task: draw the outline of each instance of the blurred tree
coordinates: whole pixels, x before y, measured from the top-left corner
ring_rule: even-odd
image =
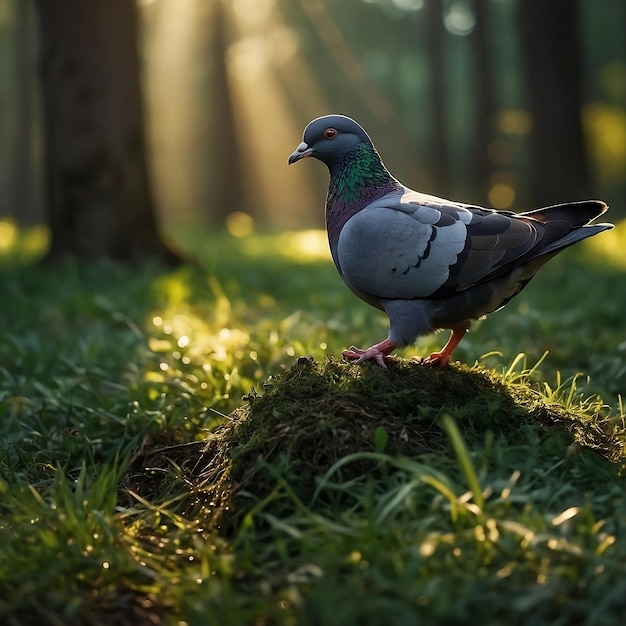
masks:
[[[590,180],[581,119],[582,99],[582,75],[579,30],[578,2],[570,0],[519,0],[518,5],[525,76],[530,109],[534,122],[530,139],[530,167],[535,203],[547,204],[590,197]]]
[[[142,102],[137,49],[138,19],[135,0],[34,0],[38,12],[41,41],[42,100],[45,149],[44,162],[48,219],[52,237],[51,247],[47,259],[52,260],[70,254],[84,260],[106,257],[133,262],[152,257],[169,264],[179,260],[159,236],[146,165]]]
[[[211,219],[222,225],[230,212],[244,209],[243,194],[244,178],[242,174],[233,104],[233,97],[228,74],[227,55],[229,40],[227,33],[227,18],[224,0],[214,0],[211,17],[210,47],[209,54],[212,64],[213,88],[212,92],[213,122],[210,161],[213,165],[213,189],[209,192]]]
[[[496,101],[494,77],[494,71],[490,41],[491,29],[489,23],[489,10],[490,0],[472,0],[471,4],[476,18],[476,25],[470,36],[472,43],[475,69],[473,82],[475,91],[476,107],[476,117],[473,138],[472,159],[469,165],[471,173],[471,185],[477,197],[476,202],[483,204],[487,203],[487,198],[493,166],[488,155],[489,145],[494,138],[494,124],[496,113]]]
[[[10,173],[8,183],[8,198],[7,209],[21,224],[32,225],[40,221],[37,192],[35,164],[35,118],[34,97],[32,79],[35,60],[34,28],[31,4],[22,0],[13,0],[12,5],[15,28],[14,39],[15,43],[10,135]]]
[[[443,20],[444,0],[429,0],[425,5],[425,18],[426,38],[429,56],[430,80],[431,131],[428,149],[430,156],[431,188],[441,195],[445,195],[448,184],[448,147],[445,86],[446,80],[446,56],[445,45],[446,33]]]

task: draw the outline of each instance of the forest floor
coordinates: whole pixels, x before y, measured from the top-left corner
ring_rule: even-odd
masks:
[[[368,363],[358,367],[341,361],[341,350],[352,344],[367,346],[386,337],[387,318],[358,300],[343,286],[329,259],[325,235],[318,231],[251,235],[245,239],[179,231],[177,240],[198,256],[198,266],[167,270],[154,266],[130,269],[106,262],[86,267],[71,262],[45,268],[32,263],[44,241],[40,232],[26,232],[0,252],[0,622],[13,626],[32,624],[322,625],[487,624],[622,624],[626,605],[626,426],[622,401],[626,387],[626,223],[564,253],[550,262],[520,296],[473,329],[462,342],[449,369],[427,369],[410,357],[442,347],[444,334],[423,338],[386,371]]]

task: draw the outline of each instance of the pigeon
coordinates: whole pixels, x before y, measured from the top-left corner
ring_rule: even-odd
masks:
[[[391,322],[387,339],[366,349],[351,347],[342,353],[344,358],[356,364],[372,359],[382,367],[393,360],[392,351],[415,343],[417,338],[442,329],[451,330],[450,338],[442,349],[421,360],[424,365],[444,367],[450,362],[452,353],[470,327],[471,322],[503,307],[526,286],[543,264],[568,246],[614,227],[611,223],[590,223],[609,208],[603,201],[591,200],[559,204],[522,213],[503,211],[456,202],[411,190],[398,181],[387,169],[368,134],[355,120],[343,115],[326,115],[313,120],[305,128],[302,141],[288,159],[290,165],[308,157],[315,157],[328,167],[330,178],[326,201],[326,225],[332,259],[346,286],[363,301],[385,312]]]

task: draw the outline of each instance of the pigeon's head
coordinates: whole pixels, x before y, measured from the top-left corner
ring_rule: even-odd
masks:
[[[327,115],[315,119],[308,124],[304,131],[303,140],[289,158],[289,165],[307,157],[315,157],[330,167],[334,164],[337,158],[361,144],[367,144],[372,145],[370,138],[361,126],[355,120],[343,115]]]

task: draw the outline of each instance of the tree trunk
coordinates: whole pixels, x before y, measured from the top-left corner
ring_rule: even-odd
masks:
[[[590,187],[589,173],[581,122],[582,82],[581,55],[579,37],[578,2],[571,0],[519,0],[518,5],[520,20],[522,47],[530,109],[534,122],[530,140],[531,174],[535,202],[542,205],[589,197]]]
[[[486,205],[490,178],[493,172],[493,167],[488,155],[489,145],[494,138],[494,121],[496,110],[496,101],[493,66],[489,38],[490,31],[489,22],[489,0],[473,0],[472,4],[476,19],[476,25],[472,35],[473,58],[475,71],[474,80],[474,89],[476,105],[476,122],[474,130],[472,159],[469,165],[471,176],[471,186],[476,196],[476,202]]]
[[[425,5],[428,52],[430,63],[431,119],[431,133],[429,145],[432,184],[431,191],[438,195],[446,196],[448,192],[448,148],[446,112],[446,99],[445,86],[446,78],[445,45],[446,32],[443,21],[443,0],[428,0]]]
[[[34,0],[39,16],[41,43],[41,70],[45,150],[44,163],[49,222],[52,238],[48,259],[52,260],[70,254],[86,261],[104,257],[135,262],[151,257],[170,264],[179,259],[159,237],[147,171],[142,103],[137,48],[138,18],[135,0]]]
[[[213,103],[214,107],[212,139],[210,161],[214,166],[213,190],[207,196],[211,198],[210,219],[222,226],[230,213],[244,209],[243,189],[244,181],[241,169],[241,165],[233,106],[233,98],[228,74],[227,55],[229,40],[227,33],[228,24],[224,0],[214,0],[211,18],[211,30],[210,55],[213,65]]]
[[[13,82],[14,87],[12,109],[10,178],[8,182],[8,209],[21,225],[31,226],[41,221],[38,203],[39,182],[35,165],[35,118],[33,84],[33,69],[35,60],[34,49],[34,34],[32,8],[30,4],[21,0],[13,0],[13,10],[15,18],[15,58]]]

